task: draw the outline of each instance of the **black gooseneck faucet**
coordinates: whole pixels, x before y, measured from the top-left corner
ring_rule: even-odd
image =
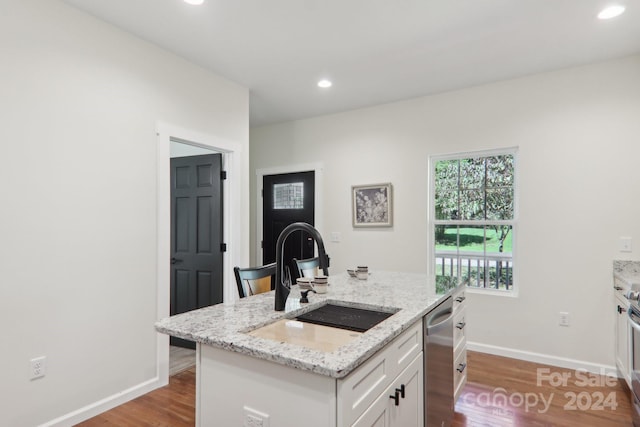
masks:
[[[293,231],[304,231],[310,234],[316,242],[318,249],[319,266],[322,270],[324,274],[328,276],[329,259],[325,251],[324,244],[321,236],[317,229],[307,223],[302,222],[298,222],[289,225],[282,231],[277,240],[276,247],[276,263],[275,286],[275,311],[284,311],[287,298],[290,292],[291,284],[291,277],[288,267],[286,273],[284,270],[284,245],[287,238]]]

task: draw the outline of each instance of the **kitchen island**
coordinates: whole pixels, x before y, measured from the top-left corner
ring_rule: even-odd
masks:
[[[375,425],[377,411],[384,415],[388,403],[405,412],[393,416],[413,418],[413,422],[399,421],[396,425],[420,425],[422,421],[423,394],[422,385],[422,317],[445,298],[429,286],[427,275],[373,271],[367,280],[358,280],[345,274],[331,276],[328,294],[310,294],[309,304],[299,304],[299,291],[294,286],[284,312],[274,312],[274,293],[270,292],[243,299],[233,304],[221,304],[167,318],[156,324],[157,331],[197,342],[197,426],[308,426],[329,427],[353,425]],[[269,339],[253,334],[256,330],[284,319],[292,319],[327,303],[393,312],[392,316],[365,332],[354,336],[342,345],[330,351],[291,343],[286,339]],[[402,396],[393,389],[402,387]]]

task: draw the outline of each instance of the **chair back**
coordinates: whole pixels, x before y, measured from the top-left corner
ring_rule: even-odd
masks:
[[[234,272],[238,288],[239,297],[241,298],[269,291],[275,289],[275,280],[276,264],[272,263],[264,266],[245,268],[234,267]]]
[[[311,258],[300,260],[293,258],[294,263],[297,267],[298,277],[305,277],[312,278],[316,276],[317,270],[319,266],[319,257]]]

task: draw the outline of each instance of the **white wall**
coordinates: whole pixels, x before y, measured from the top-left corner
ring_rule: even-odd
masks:
[[[156,123],[162,121],[240,144],[243,148],[245,175],[248,168],[248,91],[187,62],[55,0],[4,0],[0,5],[0,109],[2,145],[0,160],[0,323],[3,329],[0,356],[0,426],[33,426],[50,421],[153,379],[156,375],[156,245]],[[49,367],[45,378],[28,381],[29,359],[46,354]],[[242,209],[248,209],[248,181],[243,182]]]
[[[342,232],[342,243],[326,243],[335,273],[362,262],[371,268],[427,272],[428,159],[430,155],[519,146],[520,215],[515,245],[518,298],[472,294],[469,299],[469,340],[483,348],[535,359],[537,352],[560,364],[562,358],[609,366],[613,365],[612,259],[640,259],[640,170],[640,55],[614,61],[554,72],[350,112],[251,129],[251,170],[320,160],[325,165],[323,233]],[[388,182],[394,185],[394,226],[390,229],[353,229],[351,225],[350,185]],[[632,255],[617,252],[617,238],[630,235],[637,240]],[[558,312],[569,311],[571,327],[558,327]],[[337,84],[331,96],[341,96]]]

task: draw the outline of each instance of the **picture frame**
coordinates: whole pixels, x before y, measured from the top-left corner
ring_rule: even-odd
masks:
[[[392,183],[377,184],[352,186],[352,219],[353,227],[391,227],[393,224],[393,204]]]

